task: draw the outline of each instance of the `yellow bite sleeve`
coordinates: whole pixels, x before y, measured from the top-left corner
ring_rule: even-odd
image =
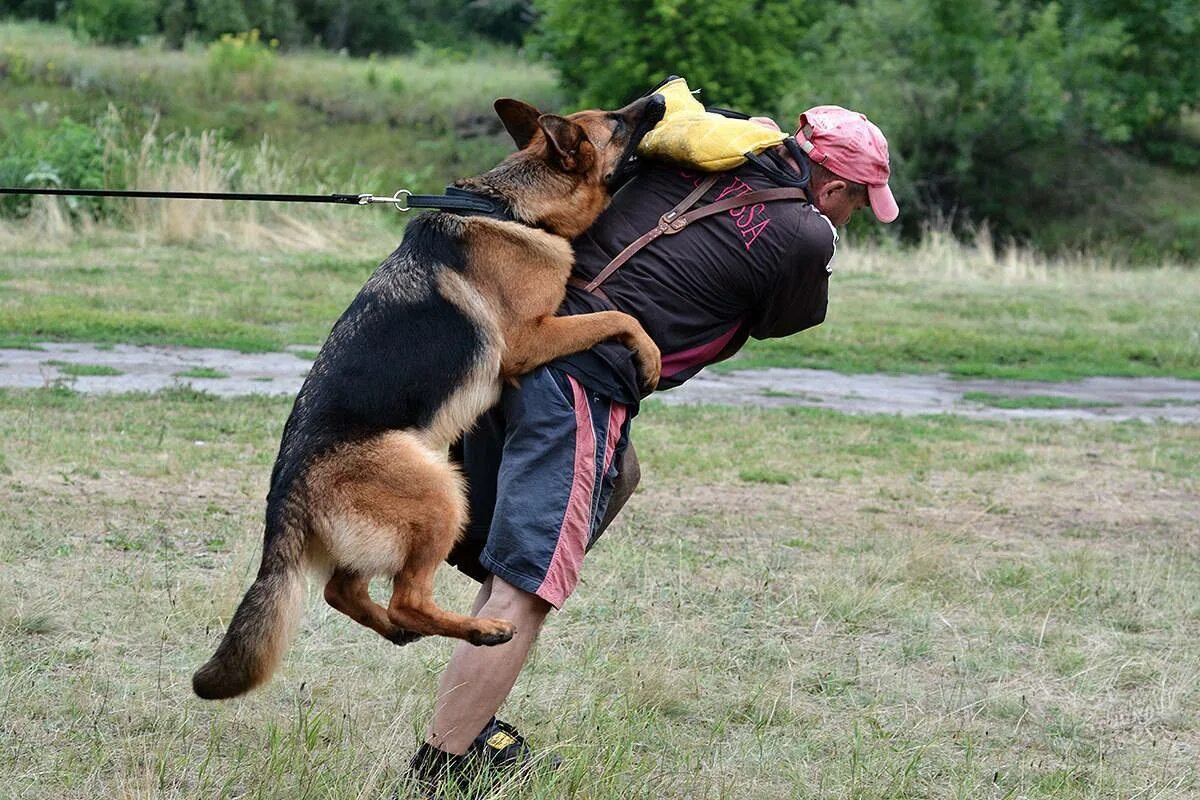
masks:
[[[677,78],[657,90],[666,100],[666,110],[663,118],[638,146],[639,156],[662,160],[705,171],[722,171],[741,165],[747,152],[757,153],[783,142],[785,134],[746,120],[732,119],[708,112],[692,94],[684,78]]]

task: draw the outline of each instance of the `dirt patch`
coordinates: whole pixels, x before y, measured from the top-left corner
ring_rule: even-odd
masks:
[[[151,392],[187,386],[221,396],[263,395],[292,395],[297,392],[311,364],[310,349],[298,348],[279,353],[243,353],[221,349],[119,345],[107,347],[87,344],[45,343],[35,350],[0,350],[0,386],[27,388],[63,386],[85,393]],[[74,376],[64,373],[62,365],[109,366],[122,374],[103,376]],[[220,377],[194,377],[203,373]]]
[[[800,406],[827,408],[847,413],[924,414],[951,414],[980,419],[1021,419],[1119,421],[1134,419],[1200,424],[1200,381],[1166,378],[1129,378],[1097,377],[1065,382],[1012,381],[987,379],[959,380],[946,375],[842,374],[824,370],[777,368],[701,374],[681,387],[654,396],[666,404],[704,404],[773,407]],[[118,345],[106,348],[87,344],[47,343],[36,350],[0,349],[0,386],[34,388],[61,385],[82,392],[156,391],[185,385],[221,396],[296,394],[310,365],[311,348],[294,347],[285,352],[249,354],[217,349]],[[70,375],[71,365],[113,368],[120,375]]]
[[[656,396],[667,404],[703,403],[765,407],[803,406],[828,408],[849,413],[883,413],[909,415],[949,413],[978,419],[1020,419],[1117,421],[1134,419],[1200,423],[1200,381],[1165,378],[1131,378],[1097,377],[1075,381],[1047,382],[983,379],[961,380],[945,375],[842,374],[824,370],[775,368],[717,373],[702,373],[680,388]],[[973,397],[1006,398],[1005,407],[968,398]]]

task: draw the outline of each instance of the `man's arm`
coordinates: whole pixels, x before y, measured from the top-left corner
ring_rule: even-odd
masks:
[[[831,263],[835,250],[836,234],[830,223],[816,209],[809,209],[802,218],[788,253],[783,259],[754,274],[756,299],[751,316],[750,334],[754,339],[776,338],[790,335],[822,323],[826,314]]]

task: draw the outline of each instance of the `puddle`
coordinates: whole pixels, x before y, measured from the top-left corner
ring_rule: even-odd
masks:
[[[683,386],[654,396],[667,404],[713,404],[770,407],[802,406],[827,408],[848,413],[884,413],[910,415],[947,413],[982,419],[1110,420],[1163,420],[1182,423],[1200,423],[1200,381],[1165,378],[1095,378],[1055,383],[985,379],[957,380],[945,375],[844,374],[811,369],[767,369],[701,374]],[[111,347],[69,343],[46,343],[38,350],[0,349],[0,386],[31,388],[63,385],[80,392],[154,391],[186,385],[221,396],[257,394],[295,395],[310,364],[311,347],[297,346],[281,353],[248,354],[216,349],[121,345]],[[116,371],[121,374],[86,374],[90,372]]]

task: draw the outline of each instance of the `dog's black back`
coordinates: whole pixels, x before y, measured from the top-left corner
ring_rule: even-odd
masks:
[[[465,262],[460,243],[463,218],[443,213],[428,213],[410,223],[399,247],[379,266],[334,325],[299,392],[284,429],[280,450],[273,470],[268,501],[268,521],[307,464],[343,443],[375,435],[385,430],[401,430],[427,427],[445,400],[463,383],[485,344],[477,325],[437,291],[438,274],[443,270],[463,271]],[[268,535],[278,526],[267,524]]]

